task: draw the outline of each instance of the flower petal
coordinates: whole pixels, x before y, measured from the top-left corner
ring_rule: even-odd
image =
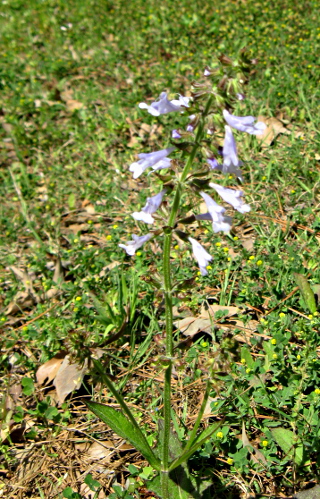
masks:
[[[208,274],[206,267],[208,266],[209,262],[213,259],[212,257],[199,242],[194,239],[190,237],[187,239],[191,242],[192,246],[193,254],[194,258],[197,260],[200,270],[201,274],[204,276]]]
[[[241,199],[243,195],[243,191],[239,190],[235,190],[224,187],[214,183],[209,183],[209,186],[216,190],[217,193],[221,196],[223,200],[230,204],[235,209],[241,213],[245,213],[250,211],[251,209],[249,205],[244,203],[245,202]]]
[[[227,110],[224,110],[223,113],[224,118],[228,124],[230,126],[240,131],[243,131],[252,134],[257,135],[262,134],[266,127],[265,123],[260,122],[254,123],[255,119],[253,116],[249,116],[241,117],[230,114]]]

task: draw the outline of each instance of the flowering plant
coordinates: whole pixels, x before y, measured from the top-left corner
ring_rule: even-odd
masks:
[[[221,200],[242,214],[250,212],[250,206],[243,201],[243,190],[225,187],[211,180],[217,180],[220,172],[234,176],[241,182],[243,178],[232,128],[254,135],[262,134],[265,125],[256,121],[252,116],[235,116],[230,112],[238,100],[243,100],[245,96],[241,92],[250,64],[245,52],[241,52],[239,61],[233,62],[226,56],[219,57],[220,65],[205,69],[203,81],[193,83],[191,95],[187,97],[179,95],[179,99],[169,100],[166,92],[162,92],[158,100],[150,104],[142,103],[138,106],[156,117],[163,114],[174,113],[188,114],[189,119],[185,130],[172,130],[171,135],[171,147],[139,155],[139,161],[132,163],[129,168],[135,180],[148,169],[163,183],[163,189],[148,199],[141,211],[132,213],[133,218],[150,226],[159,220],[158,212],[165,197],[172,196],[170,213],[163,227],[158,227],[141,236],[133,235],[131,241],[119,245],[129,256],[133,256],[139,247],[156,237],[163,236],[163,277],[157,286],[163,290],[165,307],[165,338],[166,352],[162,362],[165,372],[163,399],[163,420],[160,424],[159,448],[152,450],[121,395],[117,392],[109,378],[102,373],[110,390],[117,399],[122,409],[121,413],[110,407],[91,402],[87,405],[116,432],[131,442],[159,473],[148,486],[164,499],[177,494],[174,487],[178,487],[170,473],[180,468],[188,459],[216,430],[219,425],[212,425],[198,435],[198,430],[210,391],[209,379],[200,411],[188,441],[177,451],[172,449],[171,419],[171,378],[174,361],[172,297],[175,289],[172,283],[171,252],[173,234],[188,244],[203,276],[208,275],[207,267],[213,258],[207,248],[189,234],[188,229],[177,229],[178,225],[187,225],[197,220],[212,222],[213,232],[229,233],[232,226],[232,218],[226,214],[227,207],[220,205]],[[193,197],[196,205],[203,199],[207,208],[207,213],[190,215],[181,198],[186,191]],[[224,141],[221,149],[221,131],[224,136]],[[190,492],[193,486],[190,478]],[[216,202],[212,196],[218,197]]]

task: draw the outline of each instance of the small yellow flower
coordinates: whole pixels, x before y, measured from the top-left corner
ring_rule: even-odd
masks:
[[[93,221],[92,220],[88,220],[87,223],[91,225],[92,223],[93,225]]]
[[[138,251],[136,252],[136,256],[141,256],[142,254],[142,252]]]
[[[75,299],[75,301],[79,302],[80,300],[81,302],[82,298],[81,296],[77,296]]]
[[[116,225],[115,223],[113,226],[113,229],[117,229],[118,227],[117,223]]]
[[[204,341],[202,341],[201,344],[202,347],[204,348],[208,346],[208,342]]]
[[[220,439],[222,439],[224,435],[223,434],[222,432],[217,432],[216,437]]]
[[[234,461],[232,458],[228,458],[227,460],[227,464],[230,465],[232,465]]]
[[[77,312],[79,310],[78,307],[74,307],[73,311],[74,309],[74,312]]]
[[[252,254],[249,258],[250,261],[251,259],[251,261],[255,259],[255,258]]]
[[[263,181],[267,179],[266,175],[265,177],[264,175],[262,178]]]
[[[317,311],[313,313],[314,318],[315,317],[319,316],[319,311],[318,313]]]
[[[314,392],[316,395],[320,395],[320,389],[318,388],[317,387],[314,391]]]
[[[112,240],[112,236],[111,235],[107,235],[106,238],[107,242],[108,241]]]
[[[179,250],[179,245],[175,245],[174,248],[175,250]]]
[[[223,250],[224,252],[228,252],[229,250],[229,248],[228,247],[224,247]]]
[[[6,320],[5,317],[1,317],[1,322],[4,322]]]
[[[207,270],[211,270],[212,268],[209,264],[206,268]]]
[[[280,318],[283,318],[287,315],[285,313],[281,312],[279,315]]]
[[[218,241],[215,245],[218,247],[222,246],[221,245],[220,241],[219,243]]]
[[[276,360],[278,359],[278,356],[275,352],[273,355],[273,359]]]
[[[227,261],[231,261],[231,257],[229,257],[228,256]]]
[[[77,239],[76,237],[73,242],[76,243],[80,242],[79,241],[78,237]]]
[[[293,188],[291,191],[291,194],[294,194],[296,192]]]
[[[237,241],[239,239],[238,236],[234,236],[233,239],[235,241]]]
[[[301,356],[299,353],[296,358],[298,359],[296,360],[301,360]]]
[[[271,339],[271,344],[274,345],[278,344],[277,343],[277,340],[274,338]]]
[[[309,314],[308,317],[309,319],[313,319],[313,315],[311,314]]]
[[[207,230],[206,228],[204,231],[204,234],[208,234],[209,232],[208,228]]]
[[[242,358],[241,361],[242,364],[246,364],[246,359]]]
[[[263,263],[263,261],[261,260],[259,260],[255,263],[259,266],[261,266]]]
[[[267,447],[269,443],[267,440],[263,440],[261,443],[263,447]]]
[[[247,367],[246,372],[248,375],[251,371],[251,369],[249,368],[248,369]]]

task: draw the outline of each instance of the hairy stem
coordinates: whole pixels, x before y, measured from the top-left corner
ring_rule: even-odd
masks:
[[[164,388],[164,435],[162,461],[161,484],[162,499],[169,499],[169,493],[168,489],[169,481],[169,476],[168,472],[169,466],[169,448],[170,434],[171,412],[171,382],[173,355],[173,324],[172,301],[172,289],[171,276],[170,257],[172,238],[172,231],[174,227],[180,204],[183,186],[194,160],[202,139],[205,123],[205,119],[210,110],[213,98],[213,96],[210,96],[204,110],[198,127],[194,145],[192,150],[182,172],[175,194],[168,222],[168,226],[165,228],[163,258],[164,288],[165,310],[166,338],[166,361],[167,365],[165,373]]]

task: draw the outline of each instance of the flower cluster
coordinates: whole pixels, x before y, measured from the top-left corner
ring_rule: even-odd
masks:
[[[225,174],[234,174],[241,182],[243,178],[240,168],[242,164],[238,157],[236,144],[232,129],[254,135],[261,134],[265,128],[265,123],[256,122],[254,117],[250,116],[239,117],[232,114],[225,108],[222,113],[226,126],[223,146],[221,154],[222,158],[221,164],[214,155],[206,160],[208,171],[217,170]],[[157,101],[150,104],[140,103],[139,108],[147,110],[153,117],[174,112],[184,112],[190,108],[189,122],[185,131],[174,129],[171,134],[172,138],[179,141],[183,137],[192,135],[197,128],[204,115],[194,113],[193,99],[179,95],[179,99],[169,100],[166,92],[162,92]],[[180,146],[175,141],[176,146],[148,153],[139,154],[139,160],[131,164],[129,169],[133,174],[133,178],[137,179],[146,169],[151,168],[151,172],[172,167],[172,159],[167,157]],[[193,220],[207,220],[212,222],[213,233],[221,232],[229,233],[232,226],[232,218],[225,214],[226,208],[220,205],[206,192],[202,189],[197,189],[206,204],[207,213],[195,215]],[[250,206],[243,201],[243,191],[224,187],[218,184],[209,181],[203,184],[219,196],[225,202],[242,214],[250,212]],[[132,213],[134,219],[151,225],[155,222],[153,215],[160,207],[167,190],[166,188],[157,194],[147,198],[146,204],[141,211]],[[207,267],[212,257],[200,243],[191,237],[186,235],[185,239],[191,243],[193,255],[199,266],[202,275],[207,275]],[[125,250],[127,254],[132,256],[144,243],[155,235],[151,232],[141,237],[133,235],[133,240],[119,246]],[[214,128],[208,127],[208,133],[213,134]]]

